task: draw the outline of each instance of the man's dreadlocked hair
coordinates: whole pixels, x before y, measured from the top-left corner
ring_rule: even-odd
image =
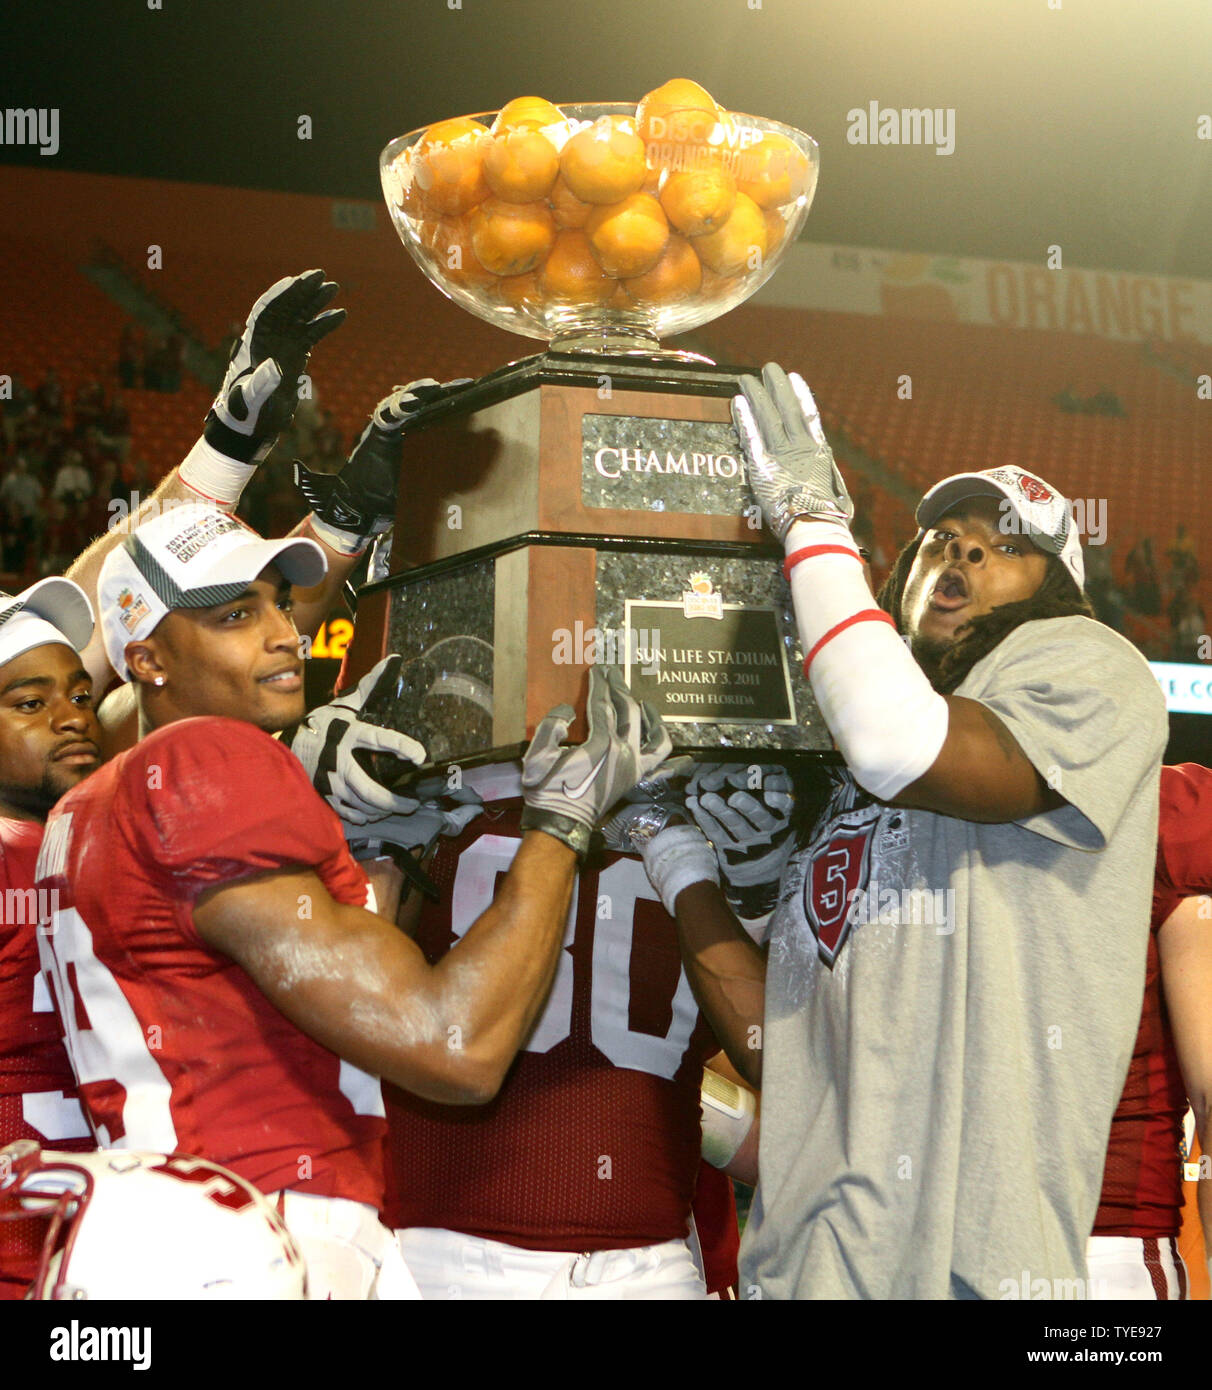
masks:
[[[941,658],[932,684],[941,695],[953,692],[973,667],[1013,630],[1027,621],[1073,616],[1095,617],[1089,601],[1058,556],[1047,554],[1045,576],[1039,588],[1030,598],[998,606],[988,613],[971,619],[962,637],[950,646]],[[898,631],[904,633],[902,602],[907,579],[922,540],[920,535],[901,550],[877,598],[880,607],[892,617]]]

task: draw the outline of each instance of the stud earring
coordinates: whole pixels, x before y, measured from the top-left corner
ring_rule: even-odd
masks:
[[[158,687],[164,686],[166,678],[161,675],[154,678],[154,685]]]

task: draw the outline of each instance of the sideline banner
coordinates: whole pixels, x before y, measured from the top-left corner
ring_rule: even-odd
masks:
[[[753,301],[764,305],[931,319],[1009,328],[1060,331],[1126,341],[1212,342],[1212,282],[1141,274],[921,254],[800,242],[789,251],[778,274]]]

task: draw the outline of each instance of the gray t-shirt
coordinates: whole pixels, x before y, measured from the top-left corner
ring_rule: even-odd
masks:
[[[1110,1122],[1120,1096],[1140,1018],[1157,828],[1159,767],[1167,735],[1164,700],[1141,654],[1111,630],[1083,617],[1024,623],[975,666],[956,692],[994,709],[1043,778],[1067,800],[1064,807],[1014,823],[984,824],[874,802],[842,773],[811,841],[790,860],[771,922],[766,992],[759,1186],[741,1248],[741,1297],[814,1298],[1084,1297],[1085,1245],[1096,1211]]]

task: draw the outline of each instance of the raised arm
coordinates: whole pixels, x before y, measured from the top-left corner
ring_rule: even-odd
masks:
[[[491,904],[448,955],[431,967],[410,938],[373,913],[336,903],[310,869],[284,871],[212,889],[198,898],[193,919],[203,939],[241,964],[271,1000],[303,1030],[348,1060],[434,1101],[475,1104],[491,1099],[538,1016],[549,989],[562,943],[578,859],[587,851],[591,828],[607,809],[668,754],[669,739],[657,718],[634,701],[620,679],[592,669],[587,709],[588,737],[582,745],[561,744],[575,714],[561,705],[542,721],[523,762],[523,843]],[[358,833],[391,842],[391,823],[364,824]]]
[[[199,897],[193,917],[201,938],[242,965],[274,1005],[306,1033],[348,1061],[428,1099],[455,1105],[490,1101],[540,1011],[550,985],[563,936],[577,856],[565,845],[538,830],[529,832],[492,902],[453,951],[432,967],[409,937],[367,910],[335,903],[314,871],[297,871],[271,874],[214,889]],[[311,915],[299,917],[303,902]]]
[[[749,482],[770,529],[782,541],[807,673],[823,717],[856,780],[875,797],[976,821],[1009,822],[1061,804],[1061,797],[1048,788],[1003,722],[977,701],[937,693],[899,635],[891,617],[873,604],[864,576],[862,560],[849,528],[853,505],[825,437],[815,402],[802,379],[769,363],[761,381],[745,378],[743,395],[734,401],[734,418],[747,459]]]

